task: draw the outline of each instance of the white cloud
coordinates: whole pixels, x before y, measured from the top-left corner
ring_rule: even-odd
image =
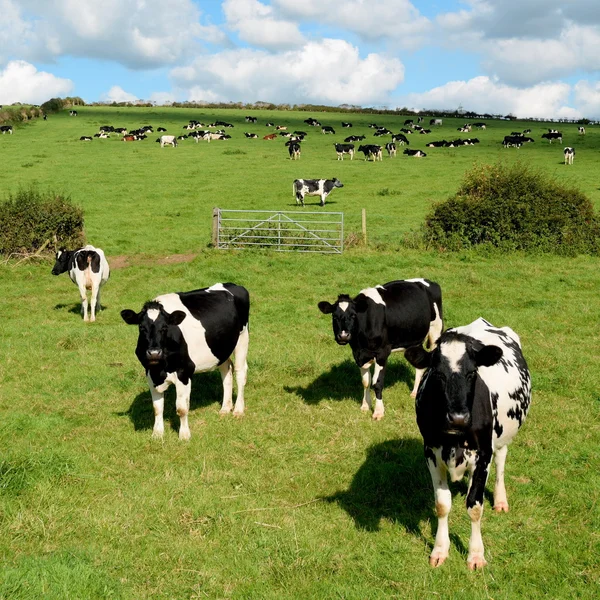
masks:
[[[109,91],[101,95],[101,100],[111,102],[134,102],[139,99],[133,94],[129,93],[124,90],[119,86],[115,85],[116,86],[111,87]]]
[[[35,66],[24,61],[10,61],[0,73],[0,104],[11,104],[15,102],[40,104],[51,98],[69,95],[73,88],[73,82],[68,79],[59,78],[49,73],[37,70]]]
[[[432,25],[429,19],[421,15],[409,0],[345,0],[341,2],[336,0],[272,0],[272,4],[285,15],[301,20],[325,24],[346,29],[370,41],[377,41],[386,37],[399,46],[413,47],[423,39],[421,38],[430,32]]]
[[[404,67],[398,59],[372,53],[361,59],[357,48],[343,40],[325,39],[318,42],[309,42],[300,49],[274,54],[264,51],[245,49],[224,52],[199,58],[187,67],[173,69],[170,75],[175,86],[189,99],[247,101],[265,100],[280,103],[316,103],[335,104],[346,103],[362,105],[386,102],[390,94],[404,79]]]
[[[240,39],[255,46],[271,49],[283,49],[294,48],[304,43],[304,38],[295,23],[276,18],[272,8],[256,0],[224,0],[222,7],[229,27],[237,31]]]
[[[554,118],[561,115],[570,118],[581,118],[581,111],[568,106],[571,88],[568,84],[558,82],[540,84],[524,89],[509,86],[486,76],[480,76],[467,81],[453,81],[420,94],[409,94],[401,99],[402,105],[428,109],[456,109],[460,104],[467,110],[480,113],[507,114],[511,113],[518,117],[545,117]]]
[[[584,116],[591,119],[600,119],[600,82],[596,81],[591,83],[585,80],[579,80],[574,87],[575,103],[580,109]]]
[[[150,101],[155,103],[158,105],[163,105],[167,103],[175,102],[176,98],[174,94],[170,92],[153,92],[150,96]]]

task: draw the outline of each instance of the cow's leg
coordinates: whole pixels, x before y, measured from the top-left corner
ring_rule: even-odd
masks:
[[[191,386],[191,378],[188,379],[187,383],[182,383],[178,377],[175,381],[176,393],[176,410],[180,419],[179,438],[181,440],[189,440],[191,436],[188,421],[188,416],[190,404]]]
[[[434,547],[430,555],[429,560],[430,565],[434,567],[440,566],[445,561],[449,554],[450,542],[448,526],[448,516],[451,510],[452,502],[451,492],[448,487],[446,466],[441,459],[441,453],[434,454],[431,448],[425,447],[425,453],[428,467],[432,481],[434,492],[436,514],[438,518],[438,522]]]
[[[381,420],[384,415],[384,406],[382,397],[382,393],[384,385],[384,378],[387,358],[382,360],[382,365],[376,360],[374,365],[373,382],[373,387],[376,399],[375,402],[375,408],[373,414],[373,420]]]
[[[494,492],[494,504],[493,509],[498,512],[508,512],[509,508],[504,481],[505,462],[508,448],[508,444],[496,450],[495,455],[495,460],[496,474]]]
[[[468,513],[471,520],[471,535],[469,543],[469,551],[467,561],[468,568],[472,570],[484,567],[487,563],[484,557],[484,547],[481,532],[481,520],[483,512],[483,508],[484,492],[489,470],[491,459],[491,451],[481,450],[478,452],[477,463],[470,467],[471,475],[466,503]]]
[[[220,410],[220,414],[226,414],[232,411],[233,407],[232,397],[233,393],[233,365],[231,359],[227,359],[224,363],[219,366],[220,373],[221,373],[223,388],[223,397],[222,406]]]
[[[90,321],[94,323],[95,319],[96,307],[98,303],[99,291],[99,285],[94,282],[92,285],[90,303]]]
[[[164,404],[164,390],[161,392],[156,389],[150,377],[147,376],[152,399],[155,418],[152,437],[157,438],[162,438],[164,433],[164,422],[163,418]]]
[[[372,408],[371,395],[370,397],[371,376],[370,369],[371,363],[367,363],[367,364],[360,368],[361,372],[361,376],[363,387],[363,399],[361,407],[361,411],[370,411]]]
[[[243,415],[245,408],[245,403],[244,392],[247,379],[247,357],[249,342],[249,333],[247,325],[242,331],[234,352],[235,368],[235,373],[237,388],[237,395],[233,415],[238,416]]]
[[[87,291],[84,280],[78,282],[78,286],[80,294],[82,305],[82,315],[85,322],[89,322],[88,310],[88,306]]]

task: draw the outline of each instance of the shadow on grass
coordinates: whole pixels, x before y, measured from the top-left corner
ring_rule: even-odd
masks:
[[[196,374],[192,379],[192,389],[190,401],[190,411],[217,403],[221,405],[223,390],[220,374],[217,370],[212,372]],[[127,411],[117,413],[118,416],[128,416],[133,424],[135,431],[152,429],[154,425],[154,413],[150,391],[148,390],[137,395]],[[179,431],[179,418],[176,412],[176,397],[175,388],[172,384],[165,394],[164,411],[164,421],[175,431]]]
[[[82,311],[82,306],[81,302],[77,302],[73,304],[69,303],[60,303],[55,305],[54,310],[59,311],[67,310],[69,313],[81,315]],[[109,308],[103,304],[100,308],[96,307],[96,314],[106,311]],[[88,304],[88,311],[91,310]]]
[[[305,403],[314,405],[325,399],[342,400],[354,397],[358,403],[362,403],[363,390],[359,369],[352,360],[347,360],[342,363],[334,366],[305,387],[299,386],[284,386],[285,392],[295,393],[301,396]],[[383,396],[385,402],[386,390],[399,381],[406,382],[408,394],[412,389],[414,376],[407,364],[403,361],[392,360],[387,362],[384,385]]]

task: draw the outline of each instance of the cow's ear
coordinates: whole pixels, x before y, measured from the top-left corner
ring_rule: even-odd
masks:
[[[125,309],[120,312],[122,318],[127,324],[132,325],[139,325],[140,320],[139,318],[139,314],[134,311],[130,309]]]
[[[334,310],[334,305],[333,305],[326,301],[322,301],[318,303],[318,307],[320,311],[324,314],[331,314]]]
[[[169,324],[172,325],[180,325],[186,317],[186,313],[182,311],[178,310],[171,313],[169,314],[167,319]]]
[[[409,363],[417,369],[424,369],[429,367],[431,363],[431,359],[432,353],[428,352],[421,346],[412,346],[405,350],[404,356]]]
[[[497,363],[503,356],[503,352],[501,348],[497,346],[493,345],[486,345],[476,352],[475,359],[477,366],[484,366],[488,367],[493,365]]]

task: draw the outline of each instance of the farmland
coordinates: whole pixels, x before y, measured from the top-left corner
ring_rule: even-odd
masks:
[[[245,124],[242,111],[81,107],[78,118],[63,113],[16,128],[14,135],[0,136],[4,194],[31,184],[69,195],[85,211],[87,240],[104,249],[113,270],[96,324],[80,320],[77,288],[64,276],[52,278],[50,261],[0,264],[2,360],[0,364],[0,598],[509,598],[595,598],[600,584],[599,533],[600,355],[597,351],[600,277],[597,258],[423,252],[400,245],[404,236],[419,228],[432,203],[452,195],[472,164],[521,160],[581,188],[599,209],[600,130],[590,127],[582,138],[574,125],[559,125],[565,136],[563,145],[541,143],[542,123],[491,121],[486,131],[456,132],[465,120],[448,120],[429,136],[411,135],[409,147],[427,150],[426,159],[336,160],[333,143],[353,133],[372,138],[371,121],[398,132],[404,117],[382,115],[313,114],[338,133],[331,137],[301,122],[310,114],[253,112],[259,124]],[[319,313],[316,302],[389,280],[424,276],[442,284],[446,326],[462,325],[480,316],[519,332],[534,380],[531,414],[508,454],[506,477],[511,512],[495,515],[487,498],[482,529],[489,565],[482,572],[470,573],[465,564],[470,525],[464,506],[465,483],[454,484],[450,558],[440,569],[430,569],[427,561],[435,534],[434,502],[410,393],[414,372],[399,355],[390,359],[384,392],[387,416],[377,424],[359,410],[362,384],[349,350],[334,343],[329,319]],[[251,297],[249,371],[244,419],[218,416],[221,383],[218,373],[197,375],[193,382],[190,443],[178,442],[173,390],[167,395],[165,440],[151,440],[153,412],[144,374],[134,355],[136,332],[119,318],[121,308],[138,308],[158,293],[203,287],[219,281],[233,281],[248,287]],[[367,211],[369,247],[349,246],[342,256],[217,251],[209,248],[212,208],[301,211],[292,196],[293,179],[338,177],[345,185],[330,195],[324,210],[344,211],[347,234],[360,232],[361,208]],[[191,117],[206,122],[221,118],[234,124],[231,140],[160,148],[154,135],[142,142],[124,143],[117,138],[79,142],[105,124],[134,128],[148,123],[178,134]],[[242,132],[270,133],[266,120],[309,132],[299,161],[289,161],[283,138],[271,142],[245,139]],[[529,127],[536,142],[518,150],[501,148],[503,135]],[[428,140],[477,136],[482,143],[472,147],[425,149]],[[573,167],[563,165],[562,148],[568,144],[578,150]],[[305,210],[317,210],[318,198],[310,197]],[[338,126],[344,119],[355,123],[351,131]]]

